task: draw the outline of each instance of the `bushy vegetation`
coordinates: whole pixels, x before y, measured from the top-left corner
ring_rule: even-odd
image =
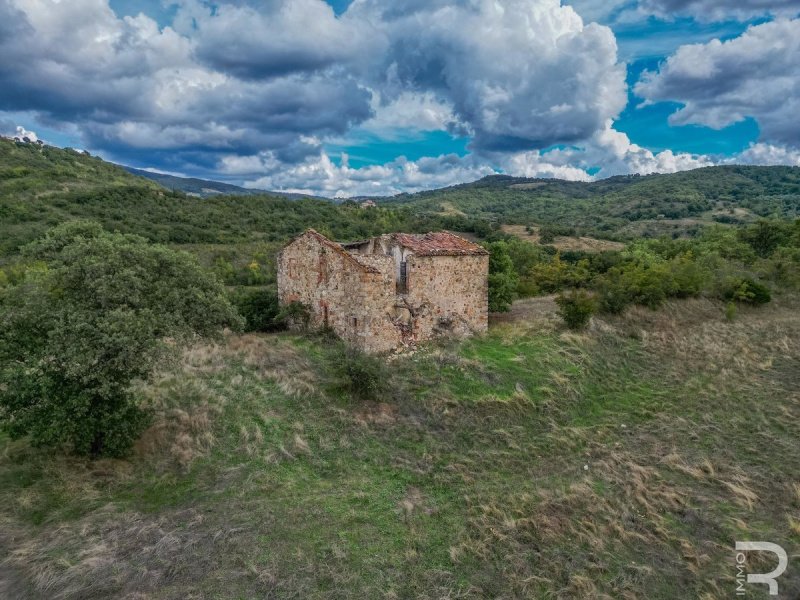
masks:
[[[596,302],[594,298],[583,290],[572,290],[568,293],[562,293],[557,296],[555,301],[558,306],[558,312],[568,327],[572,329],[582,329],[588,324],[592,316],[596,311]]]
[[[443,189],[405,195],[392,199],[388,205],[399,203],[414,207],[417,211],[439,212],[446,208],[491,221],[523,225],[540,224],[543,243],[551,243],[555,236],[580,234],[612,239],[634,239],[638,237],[681,236],[698,234],[705,226],[731,220],[730,213],[736,211],[735,224],[755,222],[759,217],[782,218],[800,217],[800,167],[719,166],[677,173],[642,176],[620,176],[589,183],[544,179],[530,179],[505,176],[489,176],[479,181]]]
[[[333,389],[353,399],[361,401],[373,401],[383,399],[389,388],[389,372],[384,358],[366,354],[350,348],[342,348],[333,355],[330,362],[334,377]]]
[[[261,243],[261,250],[273,255],[280,244],[310,227],[336,240],[354,240],[394,231],[420,232],[445,229],[488,233],[491,229],[487,222],[458,215],[445,216],[413,210],[409,207],[378,207],[365,210],[353,202],[338,204],[331,201],[310,198],[296,199],[269,195],[223,196],[201,199],[161,188],[153,182],[133,175],[121,168],[81,153],[33,144],[19,144],[0,138],[0,167],[20,176],[0,178],[0,260],[16,253],[21,246],[37,238],[54,225],[71,219],[90,219],[98,222],[107,230],[140,235],[153,242],[177,245],[225,245],[227,252],[242,244]],[[228,274],[239,284],[251,274],[241,269]],[[232,262],[223,250],[223,262]]]
[[[34,444],[62,448],[78,454],[95,456],[124,454],[143,429],[148,415],[131,392],[131,383],[145,378],[176,349],[196,335],[210,335],[238,320],[220,284],[186,254],[148,243],[141,237],[107,233],[96,223],[72,222],[56,227],[43,238],[24,249],[25,264],[14,271],[14,282],[4,287],[0,301],[0,426],[13,437],[28,436]]]
[[[797,539],[800,459],[796,395],[800,332],[795,293],[800,287],[800,223],[774,218],[756,222],[751,214],[789,215],[796,208],[795,171],[747,168],[580,184],[531,181],[491,198],[489,192],[521,183],[506,177],[484,181],[487,197],[474,199],[478,217],[433,215],[438,205],[362,210],[355,205],[261,197],[200,200],[158,190],[80,153],[2,142],[13,157],[0,173],[0,242],[4,250],[0,281],[0,544],[12,539],[0,584],[13,575],[46,597],[348,598],[620,597],[665,599],[719,596],[731,584],[731,540],[757,535],[788,547]],[[558,293],[561,316],[576,328],[586,324],[594,309],[622,314],[633,302],[662,310],[631,309],[623,316],[596,315],[598,323],[579,336],[562,334],[550,297],[527,301],[483,336],[434,346],[389,362],[344,350],[338,340],[292,332],[267,335],[236,334],[190,347],[180,363],[164,360],[197,335],[211,335],[225,324],[243,326],[224,296],[230,295],[250,331],[270,331],[309,316],[299,303],[277,311],[273,253],[286,237],[310,225],[341,240],[393,229],[469,229],[488,241],[493,309],[505,309],[514,297]],[[745,226],[699,226],[693,239],[662,237],[634,241],[621,251],[596,253],[561,251],[503,235],[495,225],[515,216],[550,215],[544,238],[562,236],[581,207],[603,209],[575,221],[576,234],[592,226],[615,235],[652,213],[705,217],[721,203],[751,208],[735,218]],[[146,424],[145,401],[154,419],[126,460],[89,462],[38,450],[30,442],[91,454],[121,454]],[[18,254],[17,247],[39,232],[62,225]],[[39,159],[49,161],[55,188],[36,170]],[[118,233],[74,220],[89,215]],[[190,251],[198,258],[155,244],[160,240]]]
[[[285,328],[285,322],[280,318],[281,312],[277,294],[273,288],[237,288],[232,294],[232,302],[244,320],[245,331],[258,332],[266,332],[277,331]]]
[[[599,311],[618,314],[634,303],[656,309],[668,299],[706,296],[723,300],[755,304],[767,302],[771,299],[770,289],[796,291],[800,286],[800,221],[762,220],[749,226],[735,229],[718,226],[708,228],[694,239],[668,237],[632,242],[624,250],[595,253],[573,251],[560,253],[552,248],[537,246],[515,237],[507,236],[486,246],[502,257],[503,264],[511,263],[511,271],[504,271],[502,289],[490,278],[490,283],[509,297],[508,288],[516,281],[511,297],[527,297],[581,288],[594,291]]]
[[[508,250],[508,245],[504,240],[485,244],[490,253],[488,282],[489,290],[488,294],[489,312],[504,312],[508,311],[512,302],[516,296],[516,290],[518,283],[518,277]]]

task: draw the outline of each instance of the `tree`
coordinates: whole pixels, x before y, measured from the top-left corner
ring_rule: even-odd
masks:
[[[784,223],[777,221],[760,220],[759,222],[741,231],[741,236],[755,251],[760,257],[764,258],[769,257],[780,244],[786,241],[789,236],[789,228]]]
[[[154,368],[194,336],[215,334],[224,324],[237,324],[239,319],[226,297],[224,288],[188,254],[148,243],[143,237],[105,232],[98,223],[68,222],[48,232],[44,238],[26,247],[23,254],[29,265],[19,283],[8,287],[0,300],[0,425],[13,437],[29,436],[35,445],[64,448],[80,455],[123,455],[146,424],[148,414],[131,392],[132,382],[147,378]]]
[[[568,294],[560,293],[555,300],[558,306],[558,312],[568,327],[572,329],[582,329],[588,324],[592,316],[596,311],[596,303],[593,297],[588,294],[583,290],[573,290]]]
[[[518,283],[518,279],[509,251],[507,243],[503,241],[496,241],[484,245],[490,253],[488,282],[489,308],[490,312],[507,312],[514,298]]]

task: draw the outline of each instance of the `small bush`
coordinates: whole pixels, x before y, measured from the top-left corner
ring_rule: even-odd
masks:
[[[722,296],[727,300],[757,305],[767,303],[771,301],[771,294],[768,287],[749,278],[735,278],[729,281]]]
[[[726,304],[725,311],[725,316],[727,321],[733,321],[736,315],[736,305],[734,301],[730,301]]]
[[[336,388],[357,400],[376,400],[383,396],[388,389],[389,372],[383,359],[365,354],[353,349],[347,349],[333,356],[333,367],[336,380]]]
[[[542,244],[552,244],[554,241],[556,236],[555,232],[551,229],[542,227],[540,230],[539,235],[539,242]]]
[[[279,328],[298,327],[302,329],[308,329],[311,318],[311,311],[305,304],[295,301],[283,307],[276,317],[275,320]]]
[[[593,315],[596,311],[596,303],[593,297],[582,290],[573,290],[567,294],[560,294],[555,300],[559,307],[558,312],[568,327],[572,329],[581,329],[587,325]]]
[[[632,301],[631,294],[619,277],[611,275],[605,275],[597,279],[595,286],[597,292],[598,308],[601,312],[611,314],[622,314]]]
[[[238,289],[232,296],[232,301],[238,311],[245,321],[245,331],[270,332],[285,329],[286,323],[278,318],[281,311],[279,305],[277,293],[270,289]]]

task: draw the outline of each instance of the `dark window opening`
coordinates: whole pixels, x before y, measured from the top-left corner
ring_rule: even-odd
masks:
[[[358,319],[355,317],[353,317],[352,320],[352,326],[355,328],[359,327],[358,326]]]
[[[323,306],[323,316],[324,326],[327,327],[329,326],[329,321],[328,308],[327,306]]]
[[[397,293],[406,293],[408,289],[408,277],[407,262],[403,260],[400,264],[400,274],[399,279],[397,283]]]

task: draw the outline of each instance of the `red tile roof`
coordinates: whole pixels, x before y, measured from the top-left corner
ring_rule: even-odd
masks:
[[[487,255],[488,251],[482,247],[454,234],[447,232],[433,232],[424,234],[411,234],[397,233],[392,236],[401,245],[409,249],[418,256],[450,256],[473,255]]]

